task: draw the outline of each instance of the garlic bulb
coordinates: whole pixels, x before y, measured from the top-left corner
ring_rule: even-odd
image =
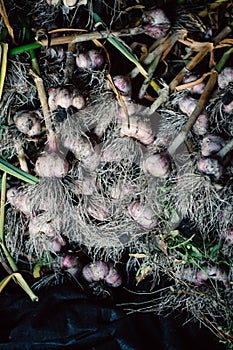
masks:
[[[108,263],[109,269],[108,274],[105,276],[104,281],[110,286],[115,288],[120,286],[122,283],[122,278],[121,276],[112,263]]]
[[[217,159],[214,158],[204,157],[200,159],[198,163],[198,170],[208,175],[212,175],[217,179],[218,179],[222,176],[223,172],[223,167]]]
[[[64,177],[67,173],[69,169],[69,165],[67,161],[62,156],[55,152],[51,152],[53,153],[47,153],[43,155],[38,158],[35,164],[35,171],[38,176],[43,177],[55,177],[60,178]]]
[[[132,137],[138,140],[145,145],[147,145],[151,144],[154,140],[154,134],[151,125],[150,120],[142,117],[135,116],[131,116],[130,119],[130,124],[128,127],[128,121],[124,118],[121,123],[121,131],[120,129],[121,136],[127,136]]]
[[[109,211],[105,203],[103,203],[97,200],[91,200],[86,209],[88,214],[94,218],[100,221],[102,221],[106,220],[109,216]]]
[[[100,281],[104,282],[109,285],[109,286],[114,288],[119,287],[122,283],[122,278],[118,271],[117,270],[111,262],[95,261],[97,262],[92,262],[87,264],[83,267],[82,274],[85,280],[89,282],[100,282]]]
[[[198,117],[196,121],[193,126],[193,132],[197,135],[204,135],[208,132],[209,126],[209,120],[207,114],[208,113],[204,110]],[[181,98],[179,102],[179,107],[181,111],[189,116],[191,116],[191,115],[195,109],[198,102],[197,100],[189,96],[184,96],[186,97]]]
[[[142,204],[138,202],[132,202],[127,206],[127,210],[129,214],[138,224],[147,229],[153,229],[157,224],[157,219],[154,212],[151,207],[145,204]]]
[[[7,199],[9,203],[26,216],[30,216],[31,210],[31,204],[28,196],[21,191],[20,189],[15,186],[7,190]]]
[[[109,272],[109,267],[107,263],[100,261],[95,261],[97,262],[92,262],[85,265],[82,270],[82,274],[86,281],[91,282],[97,282],[102,280],[106,277]]]
[[[39,112],[37,111],[21,111],[14,116],[14,121],[17,128],[20,132],[29,136],[34,136],[38,135],[42,132],[41,121],[41,116]]]
[[[73,106],[78,109],[81,109],[85,107],[85,99],[81,93],[80,94],[79,90],[73,87],[70,86],[68,87],[49,88],[48,93],[49,97],[48,98],[48,103],[51,111],[57,110],[58,106],[59,106],[66,109],[71,106]]]
[[[201,146],[201,152],[202,156],[206,157],[212,155],[216,153],[226,144],[225,140],[221,137],[216,135],[207,135],[202,139]]]
[[[155,177],[162,178],[166,178],[170,175],[171,171],[171,165],[169,157],[165,154],[151,154],[153,155],[148,155],[143,159],[142,166],[144,173],[148,173]]]
[[[158,39],[165,37],[169,31],[171,26],[171,22],[170,21],[163,10],[159,8],[156,9],[144,12],[143,16],[142,17],[142,26],[144,29],[146,34],[153,38]]]
[[[204,90],[205,86],[205,83],[202,82],[198,84],[190,87],[187,89],[189,90],[191,94],[202,94]],[[191,74],[191,75],[184,77],[183,82],[185,84],[192,82],[193,82],[199,78],[194,74]]]
[[[219,73],[218,78],[218,85],[220,89],[222,89],[226,87],[231,82],[233,82],[233,68],[231,67],[226,67]]]
[[[87,69],[98,70],[102,68],[104,64],[104,58],[100,50],[92,49],[91,50],[81,53],[77,54],[76,59],[76,64],[79,69]]]
[[[118,75],[113,77],[113,81],[115,86],[121,94],[125,96],[129,96],[130,97],[132,93],[132,86],[130,78],[127,76],[122,75]]]

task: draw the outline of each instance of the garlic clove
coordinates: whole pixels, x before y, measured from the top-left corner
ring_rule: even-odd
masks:
[[[156,9],[144,12],[143,16],[142,17],[142,26],[144,29],[146,34],[153,38],[158,39],[165,37],[168,33],[171,27],[171,23],[170,21],[163,10],[159,8]]]
[[[92,262],[85,265],[82,270],[82,274],[85,280],[89,282],[96,282],[104,280],[104,278],[108,275],[109,271],[109,267],[108,264],[102,261],[95,261],[97,262]]]
[[[45,155],[40,156],[37,160],[35,164],[35,171],[38,176],[43,177],[55,177],[60,178],[65,177],[69,170],[69,165],[67,161],[63,157],[58,154],[54,152],[50,153],[46,153]]]

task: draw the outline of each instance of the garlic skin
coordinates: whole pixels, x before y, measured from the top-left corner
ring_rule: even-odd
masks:
[[[105,276],[104,281],[110,286],[114,288],[115,288],[119,287],[122,283],[122,278],[121,276],[112,263],[108,263],[109,269],[108,274]]]
[[[109,267],[107,263],[100,261],[95,261],[97,262],[92,262],[85,265],[82,270],[82,274],[84,278],[87,282],[97,282],[102,280],[108,275],[109,271]]]
[[[201,82],[203,83],[200,83],[196,85],[192,86],[188,88],[187,88],[190,92],[192,94],[202,94],[204,90],[205,86],[205,83]],[[184,77],[183,82],[185,84],[192,82],[198,79],[198,78],[195,74],[191,74],[191,75]]]
[[[76,180],[74,184],[74,192],[78,194],[91,195],[95,192],[96,188],[96,176],[89,175],[85,175],[82,180]]]
[[[192,128],[194,134],[198,136],[203,136],[207,134],[209,130],[210,123],[209,122],[209,118],[207,117],[207,113],[203,112],[205,113],[200,114],[197,119]]]
[[[195,134],[200,136],[204,135],[208,132],[209,128],[209,121],[207,112],[204,110],[198,117],[192,128]],[[184,96],[186,97],[181,98],[179,102],[179,107],[181,111],[189,116],[191,116],[191,115],[195,109],[198,102],[197,100],[189,96]]]
[[[76,277],[81,274],[82,269],[82,265],[76,256],[72,254],[67,254],[61,258],[61,262],[60,264],[62,269],[63,269],[71,275]]]
[[[131,97],[132,93],[132,86],[130,78],[127,76],[122,75],[118,75],[113,77],[113,82],[115,86],[120,93],[121,95]]]
[[[168,156],[163,154],[154,154],[147,156],[143,159],[142,165],[142,169],[146,175],[148,173],[151,175],[155,177],[162,178],[166,178],[170,175],[171,171],[171,167],[170,160]]]
[[[76,4],[77,4],[78,0],[63,0],[63,2],[64,6],[70,9],[71,9],[75,8]]]
[[[142,26],[144,29],[146,34],[155,39],[159,39],[165,37],[168,33],[171,27],[171,23],[165,13],[162,9],[157,8],[157,9],[152,10],[144,12],[143,16],[142,17]]]
[[[221,232],[221,238],[224,239],[224,243],[225,243],[230,246],[233,245],[233,229],[229,229],[229,230]]]
[[[117,200],[123,200],[131,195],[137,193],[135,192],[139,191],[139,187],[138,185],[125,182],[119,182],[112,186],[110,195],[112,199]]]
[[[100,221],[105,221],[109,216],[109,211],[107,207],[104,203],[101,202],[96,200],[92,200],[87,207],[87,213],[94,218]]]
[[[152,229],[157,226],[158,222],[154,212],[148,205],[144,205],[138,202],[131,202],[127,207],[127,211],[129,214],[138,224],[147,229]]]
[[[201,146],[201,152],[202,156],[207,157],[216,153],[226,144],[226,142],[222,137],[215,135],[207,135],[202,139]]]
[[[79,69],[84,70],[86,69],[99,70],[103,67],[105,61],[103,56],[100,50],[92,49],[86,52],[77,54],[76,59],[76,64]]]
[[[130,124],[128,128],[128,122],[126,118],[122,120],[121,124],[121,128],[120,132],[121,136],[125,136],[132,137],[138,140],[145,145],[147,145],[151,144],[154,140],[154,134],[149,120],[148,119],[144,119],[140,117],[135,116],[131,116],[129,120]]]
[[[219,73],[218,78],[218,85],[220,89],[222,89],[228,86],[230,82],[233,82],[233,68],[231,67],[226,67]]]
[[[214,158],[204,157],[200,159],[198,163],[198,167],[199,171],[204,173],[208,175],[212,175],[217,179],[218,179],[222,176],[223,172],[223,168],[222,166],[217,159]]]
[[[27,195],[22,193],[22,191],[18,188],[15,186],[7,190],[7,201],[14,207],[21,212],[27,217],[29,217],[31,213],[31,204],[29,199]]]
[[[51,251],[55,253],[59,252],[61,249],[65,244],[65,242],[61,236],[57,232],[52,224],[52,222],[46,220],[46,218],[42,216],[44,215],[39,215],[30,219],[28,227],[29,234],[32,236],[36,236],[39,234],[44,235],[45,239],[43,245],[44,245],[44,249],[47,250]]]
[[[233,111],[233,100],[228,104],[223,104],[222,109],[224,113],[226,113],[231,114]]]
[[[118,271],[117,270],[111,262],[95,261],[97,262],[92,262],[85,265],[82,270],[82,274],[84,278],[87,282],[98,282],[102,281],[109,285],[111,287],[115,288],[119,287],[122,283],[122,278]]]
[[[63,157],[58,154],[54,152],[50,153],[47,153],[43,155],[38,158],[35,164],[35,170],[36,174],[40,177],[55,177],[60,178],[65,177],[69,170],[69,165],[67,161]]]
[[[41,117],[38,111],[21,111],[14,116],[14,121],[17,128],[22,133],[32,137],[41,134],[42,130],[41,123]]]
[[[81,93],[80,94],[79,90],[73,87],[66,88],[62,87],[57,87],[59,88],[49,88],[48,93],[48,103],[51,111],[57,110],[58,106],[59,106],[66,109],[72,106],[78,109],[80,109],[84,108],[86,103],[85,99]]]

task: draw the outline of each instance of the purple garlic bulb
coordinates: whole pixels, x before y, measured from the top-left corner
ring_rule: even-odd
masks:
[[[222,89],[226,87],[231,82],[233,82],[233,68],[231,67],[226,67],[219,73],[218,78],[218,85],[220,89]]]
[[[162,178],[166,178],[170,175],[171,171],[171,167],[170,158],[165,154],[151,154],[153,155],[146,156],[143,161],[142,164],[142,168],[145,174],[148,173],[155,177]]]
[[[200,159],[198,163],[198,167],[199,171],[204,173],[208,175],[212,175],[217,179],[218,179],[222,176],[223,172],[223,168],[222,166],[217,159],[214,158],[204,157]]]
[[[115,288],[120,286],[122,283],[122,278],[118,271],[117,270],[112,263],[108,263],[109,269],[108,273],[105,277],[104,280],[108,285]]]
[[[42,132],[41,121],[42,118],[39,112],[35,111],[21,111],[14,116],[14,121],[17,128],[20,132],[29,136],[34,136],[38,135]]]
[[[196,85],[189,87],[188,89],[192,95],[192,93],[195,94],[202,94],[204,90],[205,86],[205,83],[201,82],[203,83],[200,83]],[[195,75],[194,74],[184,77],[183,82],[185,84],[192,82],[198,79],[199,78]]]
[[[129,128],[128,125],[128,121],[124,118],[121,123],[121,131],[120,129],[121,136],[127,136],[132,137],[138,140],[145,145],[147,145],[151,144],[154,140],[154,133],[152,129],[150,121],[141,117],[133,116],[131,116],[129,120],[130,124]]]
[[[73,87],[59,87],[57,88],[50,88],[48,91],[48,95],[49,95],[48,99],[48,103],[51,111],[57,110],[58,106],[59,106],[66,109],[70,107],[71,106],[73,106],[78,109],[81,109],[85,107],[85,99],[81,93],[80,94],[79,90]]]
[[[100,201],[96,200],[92,200],[87,207],[87,213],[94,218],[100,221],[102,221],[106,220],[109,216],[109,211],[105,204]]]
[[[129,214],[138,224],[147,229],[153,229],[157,224],[157,219],[153,210],[148,205],[142,204],[138,202],[133,202],[128,205],[127,210]]]
[[[60,178],[65,177],[69,170],[69,165],[67,161],[61,156],[57,153],[55,152],[51,152],[53,153],[47,153],[43,155],[38,158],[35,164],[35,170],[36,174],[40,177],[55,177]]]
[[[143,16],[142,17],[142,26],[144,29],[146,34],[155,39],[159,39],[165,37],[169,31],[171,26],[171,22],[170,21],[163,10],[158,8],[156,9],[144,12]]]
[[[97,282],[103,280],[108,275],[109,271],[109,265],[106,263],[102,261],[95,261],[97,262],[92,262],[85,265],[82,270],[82,274],[85,280],[89,282]]]
[[[68,254],[64,256],[63,256],[61,260],[61,268],[65,270],[70,274],[73,276],[76,276],[80,274],[82,269],[82,266],[80,262],[77,257],[73,254]]]
[[[92,49],[86,52],[77,54],[76,59],[76,64],[78,68],[83,69],[87,69],[98,70],[102,68],[104,64],[105,61],[103,56],[100,50]]]
[[[193,132],[197,135],[201,136],[206,134],[208,132],[209,126],[209,121],[207,112],[204,110],[198,117],[196,121],[193,126]],[[181,98],[179,102],[179,107],[181,111],[189,116],[191,116],[191,115],[195,109],[198,102],[197,100],[189,96],[184,96],[186,97]]]
[[[20,189],[15,186],[7,190],[7,198],[8,202],[18,210],[24,214],[25,216],[29,217],[31,213],[31,204],[28,196],[21,191]]]
[[[225,140],[221,137],[216,135],[207,135],[202,139],[201,148],[201,152],[202,156],[207,157],[211,155],[215,154],[226,144]]]
[[[113,81],[116,88],[117,88],[121,95],[128,96],[130,97],[132,93],[132,86],[131,81],[129,77],[124,75],[118,75],[113,77]]]

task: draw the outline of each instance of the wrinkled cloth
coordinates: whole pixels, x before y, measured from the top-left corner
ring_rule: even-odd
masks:
[[[165,350],[186,350],[199,349],[224,350],[225,348],[207,328],[201,327],[196,323],[188,323],[183,325],[184,320],[182,316],[175,316],[162,317],[152,313],[135,313],[127,314],[122,307],[117,305],[117,301],[122,301],[126,297],[121,295],[121,288],[115,289],[113,297],[102,299],[92,296],[73,285],[62,285],[42,288],[37,294],[39,298],[38,302],[33,303],[21,289],[12,283],[10,287],[6,287],[0,296],[0,313],[1,317],[0,338],[0,350],[7,350],[85,350],[144,350],[148,349]],[[132,302],[134,297],[130,296]]]

